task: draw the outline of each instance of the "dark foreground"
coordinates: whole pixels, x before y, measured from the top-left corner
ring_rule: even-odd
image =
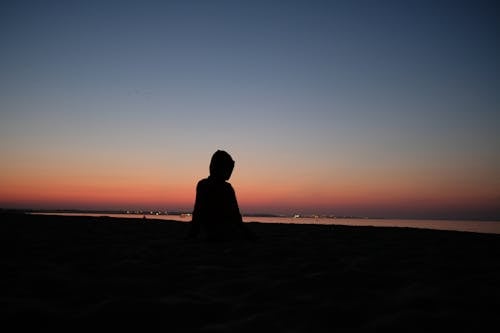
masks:
[[[395,228],[262,224],[253,223],[248,226],[261,237],[257,242],[215,244],[183,240],[189,224],[180,222],[102,218],[2,214],[0,224],[2,276],[0,300],[2,324],[39,327],[56,325],[71,330],[85,326],[119,328],[163,328],[168,331],[239,332],[298,332],[369,331],[391,329],[420,332],[464,329],[485,330],[488,324],[498,328],[500,303],[500,235]]]

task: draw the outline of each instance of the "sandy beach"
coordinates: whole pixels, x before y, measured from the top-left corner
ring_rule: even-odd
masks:
[[[189,224],[173,221],[32,215],[1,213],[2,266],[1,319],[4,324],[69,327],[73,329],[83,325],[117,327],[160,327],[172,332],[254,332],[262,329],[268,332],[341,332],[395,329],[416,332],[464,329],[483,331],[487,326],[500,324],[500,235],[404,228],[269,224],[249,223],[249,227],[260,237],[257,242],[209,243],[197,240],[184,240]]]

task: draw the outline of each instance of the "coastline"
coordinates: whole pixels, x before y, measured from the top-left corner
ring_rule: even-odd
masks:
[[[344,225],[357,226],[394,227],[429,229],[485,233],[500,234],[500,221],[494,220],[461,220],[439,219],[394,219],[342,217],[338,218],[322,217],[302,217],[298,218],[294,217],[275,216],[243,215],[243,222],[294,224]],[[32,211],[27,214],[42,215],[83,216],[90,217],[105,217],[131,219],[164,220],[171,220],[183,222],[191,222],[191,214],[187,213],[173,214],[163,214],[150,212],[150,214],[120,213],[98,212],[90,213],[70,211],[68,212],[40,212]],[[17,213],[23,213],[22,211]]]
[[[120,219],[105,217],[78,217],[2,213],[1,240],[8,250],[2,253],[2,261],[6,270],[1,299],[3,306],[2,321],[23,324],[34,318],[50,325],[73,322],[92,323],[102,322],[122,326],[153,322],[175,331],[217,331],[221,332],[266,330],[307,332],[312,331],[394,329],[413,331],[459,328],[477,329],[487,324],[498,325],[497,313],[500,303],[500,235],[406,228],[355,226],[248,223],[250,227],[260,238],[257,243],[233,242],[218,244],[183,240],[189,224],[175,221],[130,219],[125,223]]]

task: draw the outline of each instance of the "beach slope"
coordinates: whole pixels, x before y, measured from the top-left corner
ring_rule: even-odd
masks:
[[[499,324],[500,294],[500,235],[401,228],[269,224],[249,223],[249,227],[260,237],[257,242],[210,243],[183,239],[188,229],[188,223],[171,221],[85,217],[48,216],[2,213],[0,225],[2,274],[0,301],[2,323],[15,323],[18,327],[35,323],[39,327],[57,325],[109,325],[113,327],[142,327],[153,324],[171,331],[236,332],[275,331],[318,332],[396,329],[418,332],[469,328],[475,330]]]

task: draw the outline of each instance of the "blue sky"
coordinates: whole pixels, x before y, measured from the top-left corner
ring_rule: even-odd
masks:
[[[238,186],[256,182],[251,173],[263,175],[262,186],[280,186],[308,174],[315,174],[308,187],[289,190],[309,190],[327,178],[358,175],[363,179],[374,170],[384,170],[381,176],[390,178],[392,171],[412,176],[419,170],[427,170],[430,179],[442,176],[442,168],[462,166],[448,182],[466,182],[465,192],[491,186],[486,195],[489,201],[499,198],[500,142],[499,137],[499,98],[498,5],[492,1],[97,1],[2,2],[1,20],[0,89],[0,151],[11,161],[10,169],[29,160],[35,150],[53,160],[56,156],[76,161],[98,156],[127,161],[125,154],[135,150],[136,157],[165,165],[166,173],[183,173],[170,166],[167,156],[187,163],[180,168],[204,176],[206,160],[215,149],[226,148],[241,160],[241,173],[233,179]],[[9,181],[20,176],[3,171]],[[194,180],[185,175],[186,183]]]

